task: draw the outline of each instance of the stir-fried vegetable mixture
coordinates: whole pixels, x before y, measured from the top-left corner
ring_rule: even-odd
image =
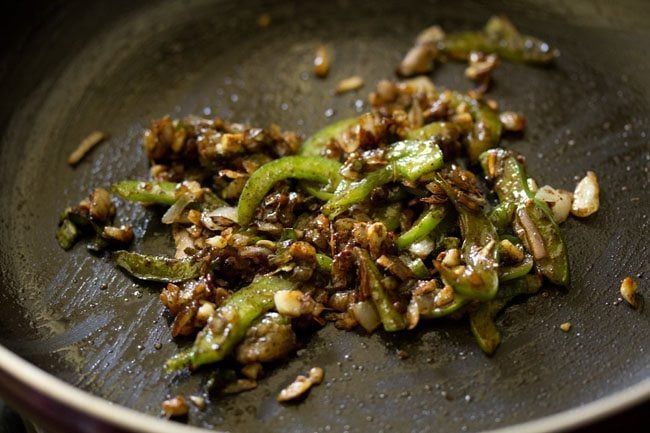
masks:
[[[297,346],[296,329],[333,322],[338,328],[405,332],[418,326],[436,327],[435,319],[468,317],[471,330],[484,353],[492,354],[501,341],[494,317],[516,297],[536,293],[545,282],[565,287],[569,282],[567,250],[557,223],[568,215],[573,195],[546,187],[545,196],[538,196],[521,154],[498,147],[503,133],[523,129],[523,116],[508,112],[499,114],[496,102],[485,97],[486,80],[499,59],[538,64],[552,62],[557,51],[540,40],[520,34],[506,18],[494,17],[482,31],[446,35],[438,27],[425,30],[398,69],[402,76],[422,74],[444,58],[470,60],[470,79],[480,78],[480,87],[466,94],[437,88],[426,75],[402,81],[382,80],[369,96],[371,112],[327,126],[304,141],[295,133],[251,127],[223,120],[192,117],[176,120],[167,117],[154,121],[144,134],[144,146],[151,165],[151,180],[127,180],[112,185],[113,195],[163,210],[162,221],[170,227],[177,248],[173,257],[149,256],[127,251],[114,252],[115,263],[134,278],[162,282],[161,300],[174,318],[172,335],[195,335],[195,344],[166,362],[168,370],[192,369],[232,357],[244,366],[243,375],[256,380],[260,364],[290,356]],[[63,214],[57,237],[62,247],[68,249],[84,231],[96,234],[95,248],[129,243],[134,233],[128,226],[110,226],[115,210],[107,190],[97,189],[88,200]],[[556,215],[563,205],[563,218]]]

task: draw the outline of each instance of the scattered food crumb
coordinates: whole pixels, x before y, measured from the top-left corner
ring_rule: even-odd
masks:
[[[410,355],[409,352],[399,349],[397,352],[398,357],[403,360],[409,358]]]
[[[565,322],[560,325],[560,329],[565,332],[569,332],[572,326],[573,325],[569,322]]]
[[[503,111],[499,116],[501,122],[506,131],[517,132],[521,132],[525,130],[526,122],[525,116],[520,113],[515,112],[511,111]]]
[[[620,292],[623,298],[628,304],[634,308],[638,307],[637,306],[637,302],[636,293],[638,287],[636,282],[630,277],[626,277],[622,282],[620,288]]]
[[[263,367],[261,363],[257,362],[248,364],[241,368],[241,373],[249,379],[256,380],[260,378],[263,372]]]
[[[263,13],[265,14],[260,15],[257,20],[257,25],[261,28],[265,28],[269,26],[271,22],[271,16],[267,13]]]
[[[206,402],[204,397],[192,395],[189,398],[192,403],[200,410],[204,410],[206,406]]]
[[[597,211],[599,207],[599,187],[596,175],[593,171],[588,171],[587,174],[577,185],[574,192],[574,199],[572,204],[571,213],[577,217],[585,217],[589,216]]]
[[[222,388],[221,392],[224,394],[235,394],[239,393],[253,389],[257,387],[257,382],[254,380],[241,378],[229,383]]]
[[[315,367],[310,369],[308,378],[302,375],[297,376],[295,380],[280,392],[277,398],[280,402],[290,401],[298,398],[304,395],[313,385],[317,385],[321,383],[323,379],[324,373],[323,369],[319,367]]]
[[[183,416],[188,414],[189,408],[185,399],[182,395],[178,395],[170,399],[166,400],[162,403],[162,409],[167,417],[178,417]]]
[[[361,88],[364,84],[363,78],[357,75],[358,76],[352,76],[344,79],[340,81],[337,85],[335,90],[336,94],[341,94],[355,90]]]
[[[320,78],[324,78],[328,75],[330,68],[330,56],[328,50],[325,46],[322,45],[317,48],[316,53],[314,60],[314,66],[313,71],[316,76]]]
[[[81,141],[79,145],[69,156],[67,162],[73,166],[79,163],[90,150],[98,144],[105,140],[109,137],[106,133],[99,131],[94,131]]]

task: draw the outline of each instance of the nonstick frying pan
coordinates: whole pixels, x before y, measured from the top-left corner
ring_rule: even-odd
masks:
[[[542,183],[570,189],[587,170],[595,170],[601,183],[601,211],[588,219],[567,221],[563,226],[570,252],[572,283],[568,291],[547,288],[544,293],[509,308],[498,320],[505,339],[495,355],[489,359],[476,348],[465,322],[431,322],[414,332],[401,334],[342,332],[329,325],[308,339],[296,357],[274,366],[256,390],[234,396],[213,398],[204,411],[191,409],[189,425],[236,432],[373,431],[474,431],[508,428],[524,431],[553,431],[585,422],[650,397],[650,317],[647,309],[634,310],[619,301],[619,282],[628,275],[638,280],[642,297],[647,294],[649,222],[650,113],[649,6],[645,3],[550,1],[483,2],[479,1],[343,1],[333,2],[225,1],[119,2],[39,2],[11,6],[2,41],[0,124],[0,270],[0,343],[20,359],[0,347],[0,390],[5,398],[28,414],[61,431],[172,431],[173,424],[155,420],[166,395],[198,393],[208,373],[167,375],[160,366],[187,341],[174,341],[156,287],[134,282],[116,268],[109,256],[92,256],[81,243],[68,253],[59,249],[53,236],[60,210],[86,196],[93,186],[107,186],[116,180],[147,177],[147,163],[141,147],[141,134],[150,120],[166,114],[177,117],[193,113],[267,126],[272,122],[306,134],[364,108],[365,94],[378,79],[392,77],[394,68],[418,31],[435,22],[450,30],[477,28],[493,13],[506,13],[523,31],[539,36],[560,47],[562,54],[553,68],[534,68],[504,62],[496,71],[493,95],[503,108],[524,112],[529,120],[526,135],[505,142],[528,157],[529,171]],[[133,248],[145,252],[169,252],[171,243],[155,212],[127,204],[119,210],[120,219],[133,222],[138,240]],[[327,380],[299,405],[281,405],[274,399],[280,388],[312,366],[323,366]],[[99,128],[112,136],[75,169],[66,165],[66,158],[84,136]],[[323,81],[309,76],[315,46],[328,43],[334,54],[331,76]],[[439,86],[468,89],[462,65],[450,63],[431,75]],[[338,80],[354,74],[363,76],[367,85],[358,92],[335,97],[331,91]],[[265,12],[272,18],[269,27],[258,27],[257,18]],[[574,327],[566,334],[557,327],[568,320]],[[52,375],[85,392],[70,391]],[[124,411],[122,405],[147,416]]]

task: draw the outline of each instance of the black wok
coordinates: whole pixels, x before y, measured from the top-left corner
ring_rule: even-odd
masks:
[[[273,367],[255,391],[212,400],[204,411],[191,410],[189,425],[239,432],[366,431],[474,431],[512,427],[519,431],[551,431],[575,426],[650,397],[650,314],[618,303],[620,280],[632,275],[647,294],[649,222],[650,113],[649,4],[642,2],[519,1],[515,2],[443,1],[235,2],[224,1],[120,2],[40,2],[10,6],[2,39],[0,122],[0,343],[25,360],[78,389],[152,417],[137,416],[61,385],[0,348],[0,393],[17,408],[61,431],[106,431],[110,429],[164,431],[174,425],[156,424],[161,402],[168,394],[197,392],[207,374],[166,375],[160,365],[184,343],[171,339],[169,322],[155,287],[138,284],[117,270],[108,256],[91,256],[81,244],[64,253],[53,238],[59,211],[85,197],[93,186],[107,186],[115,180],[147,177],[147,163],[141,148],[141,133],[150,120],[164,115],[214,115],[258,125],[273,123],[308,134],[337,118],[349,117],[375,81],[389,76],[419,30],[436,22],[451,30],[478,27],[493,13],[506,13],[523,31],[539,36],[560,47],[562,54],[553,68],[533,68],[504,62],[497,70],[492,94],[504,108],[525,112],[529,120],[526,136],[505,143],[527,156],[530,172],[541,182],[572,190],[576,177],[595,169],[602,187],[601,211],[588,219],[567,221],[564,227],[571,257],[572,285],[567,291],[552,290],[510,308],[498,319],[505,340],[492,359],[478,351],[465,323],[432,322],[412,333],[363,335],[327,327],[310,338],[295,358]],[[171,246],[155,212],[127,205],[119,215],[136,226],[136,251],[166,252]],[[280,406],[275,399],[278,390],[309,367],[323,366],[327,380],[299,405]],[[88,133],[99,128],[112,136],[75,169],[66,165],[66,157]],[[323,82],[309,76],[314,48],[325,41],[334,49],[331,77]],[[462,65],[447,64],[431,75],[440,86],[467,89],[470,85],[462,76]],[[367,86],[358,92],[335,98],[330,91],[339,79],[355,74],[363,75]],[[256,20],[264,12],[273,18],[268,28],[257,27]],[[566,320],[574,325],[568,334],[557,329]],[[396,354],[401,349],[410,355],[405,360]]]

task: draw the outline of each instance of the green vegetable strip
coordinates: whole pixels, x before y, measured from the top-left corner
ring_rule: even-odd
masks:
[[[441,307],[436,307],[434,302],[424,304],[420,299],[415,299],[420,309],[420,317],[427,319],[435,319],[444,317],[459,311],[469,303],[469,300],[458,294],[455,293],[454,300],[450,303]]]
[[[133,252],[123,251],[117,251],[115,254],[116,263],[131,275],[136,278],[143,280],[165,282],[178,282],[188,280],[199,276],[204,263],[203,261],[190,258],[184,259],[177,259],[161,256],[155,256],[145,255]]]
[[[392,203],[385,206],[381,206],[374,212],[373,217],[380,222],[383,223],[387,230],[392,231],[397,230],[400,226],[400,220],[402,213],[402,207],[401,203]]]
[[[328,256],[324,254],[320,253],[316,253],[316,263],[319,269],[327,273],[330,273],[332,268],[332,264],[333,260]]]
[[[432,231],[436,228],[446,215],[446,206],[434,206],[421,214],[419,218],[415,222],[410,229],[403,233],[397,238],[396,243],[397,247],[401,249],[408,248],[410,245],[423,239]]]
[[[305,156],[320,156],[322,152],[330,141],[334,139],[340,139],[343,133],[358,121],[358,118],[347,118],[329,125],[318,131],[312,136],[303,142],[300,149],[299,154]]]
[[[313,196],[321,200],[326,201],[330,199],[334,196],[334,193],[332,192],[325,191],[321,189],[321,185],[307,181],[303,181],[299,183],[303,189],[308,193]]]
[[[112,192],[129,201],[133,201],[148,204],[156,204],[168,206],[174,205],[180,197],[176,196],[177,191],[181,184],[170,182],[160,182],[131,180],[129,181],[123,181],[112,185]],[[204,189],[201,202],[195,205],[190,206],[197,206],[201,209],[214,209],[228,205],[225,201],[218,197],[212,192]]]
[[[396,331],[404,329],[406,325],[404,317],[395,307],[384,287],[381,281],[382,277],[381,273],[375,265],[367,251],[356,246],[353,251],[357,261],[359,272],[360,280],[368,283],[369,288],[372,299],[379,314],[380,319],[386,331]]]
[[[443,279],[454,288],[456,292],[468,298],[485,301],[494,298],[498,289],[498,238],[496,230],[488,218],[480,212],[474,213],[458,203],[455,190],[442,177],[438,177],[439,183],[443,188],[459,213],[459,223],[464,240],[461,248],[465,269],[461,274],[457,274],[454,270],[441,265],[436,265]]]
[[[384,168],[368,173],[362,180],[355,182],[350,182],[342,181],[335,195],[322,207],[322,212],[330,218],[334,218],[346,210],[353,205],[362,202],[371,192],[375,188],[394,180],[393,171],[389,168]]]
[[[522,277],[527,274],[533,269],[534,265],[534,261],[531,255],[526,255],[525,259],[520,263],[516,265],[506,267],[502,266],[498,269],[499,281],[500,283]]]
[[[445,39],[441,41],[438,48],[450,57],[461,60],[466,60],[472,51],[487,53],[496,53],[500,57],[514,62],[541,65],[550,63],[558,56],[558,50],[537,38],[527,35],[521,34],[506,17],[493,16],[487,23],[482,31],[471,31],[448,34]]]
[[[418,258],[412,259],[406,255],[400,257],[402,260],[418,279],[426,279],[430,278],[430,273],[428,269],[422,259]]]
[[[240,341],[244,338],[247,331],[255,320],[274,307],[274,294],[281,290],[291,290],[295,288],[295,284],[278,276],[265,276],[258,279],[248,286],[243,288],[231,296],[222,306],[217,309],[204,328],[197,336],[192,348],[179,354],[167,361],[166,366],[168,370],[175,370],[186,367],[196,368],[201,365],[217,362],[229,355]]]
[[[526,248],[532,253],[539,270],[552,283],[563,286],[568,285],[570,277],[569,273],[568,254],[562,235],[546,203],[536,199],[532,199],[518,206],[515,216],[514,230]]]
[[[528,188],[526,181],[527,177],[524,169],[512,153],[501,149],[495,149],[482,154],[480,159],[483,170],[488,178],[494,182],[494,189],[501,202],[513,202],[516,206],[515,216],[513,226],[515,232],[526,248],[533,256],[538,270],[551,282],[558,285],[565,286],[569,283],[569,274],[568,253],[558,225],[554,220],[551,211],[545,203],[535,198]]]
[[[501,231],[505,230],[512,225],[512,222],[514,218],[514,214],[516,207],[515,203],[507,201],[499,204],[493,208],[489,214],[489,219],[495,226],[497,230]]]
[[[450,104],[452,108],[456,108],[463,103],[467,105],[474,122],[471,132],[467,136],[467,153],[469,158],[472,163],[476,163],[481,153],[498,145],[502,134],[502,125],[498,113],[490,108],[486,103],[475,99],[457,92],[452,91],[451,94]]]
[[[509,299],[521,295],[529,295],[538,292],[542,285],[542,277],[537,274],[529,274],[500,284],[497,297],[501,299],[507,298]]]
[[[450,144],[458,140],[460,133],[457,126],[452,122],[432,122],[421,127],[410,131],[404,136],[408,140],[440,140],[440,144]]]
[[[252,221],[256,208],[268,192],[277,182],[290,178],[294,178],[314,181],[336,185],[340,179],[339,173],[340,165],[337,161],[319,157],[299,156],[288,156],[270,162],[257,169],[248,179],[240,196],[238,204],[238,223],[244,227]]]
[[[504,308],[508,301],[505,299],[496,299],[479,305],[477,310],[470,312],[469,317],[471,330],[480,348],[488,355],[492,355],[501,341],[501,335],[495,324],[494,320],[497,314]]]
[[[57,241],[61,247],[65,250],[69,250],[74,245],[78,238],[80,234],[79,230],[77,227],[69,218],[65,217],[60,222],[59,228],[56,233],[56,237]]]
[[[365,177],[359,181],[350,183],[342,182],[336,192],[334,197],[326,203],[322,209],[323,213],[333,219],[352,205],[362,202],[374,188],[382,186],[391,181],[402,180],[414,181],[423,175],[439,169],[443,164],[442,152],[433,140],[407,140],[395,143],[391,146],[386,156],[388,163],[386,167],[367,173]]]
[[[112,186],[112,192],[129,201],[158,204],[170,206],[174,204],[176,200],[176,191],[178,184],[171,182],[147,182],[134,180],[118,182]]]

